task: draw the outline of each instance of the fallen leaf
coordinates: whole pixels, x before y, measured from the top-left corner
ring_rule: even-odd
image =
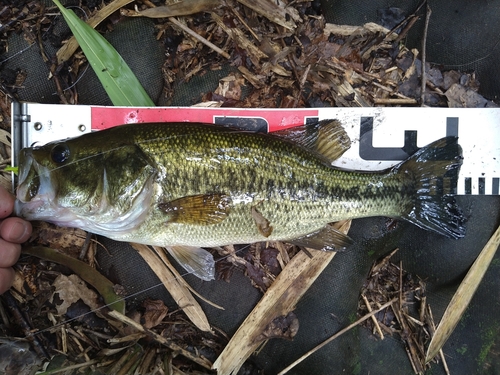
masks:
[[[84,281],[74,274],[67,276],[60,274],[55,280],[53,284],[55,290],[49,302],[54,303],[54,297],[58,297],[62,301],[61,304],[56,304],[56,308],[59,315],[63,315],[66,314],[67,310],[71,305],[81,299],[92,311],[99,308],[97,293],[87,287]]]
[[[150,329],[160,324],[168,313],[168,307],[164,304],[162,300],[158,300],[146,299],[143,304],[145,308],[145,312],[143,316],[144,321],[143,325],[146,329]]]
[[[256,338],[256,342],[258,342],[273,338],[279,338],[283,339],[292,340],[298,331],[299,327],[299,321],[297,317],[293,312],[289,312],[286,316],[280,316],[271,321],[265,328],[263,332]]]

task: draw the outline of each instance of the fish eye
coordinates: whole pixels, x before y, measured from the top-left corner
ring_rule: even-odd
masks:
[[[69,159],[70,154],[70,150],[66,144],[58,144],[53,147],[51,151],[51,157],[52,161],[58,164],[64,163],[65,161]]]

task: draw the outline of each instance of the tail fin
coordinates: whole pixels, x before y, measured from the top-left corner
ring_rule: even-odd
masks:
[[[396,167],[396,172],[413,176],[416,190],[416,196],[412,210],[403,218],[422,228],[430,230],[455,239],[463,237],[465,233],[465,218],[461,210],[457,205],[453,196],[456,192],[459,171],[463,160],[461,148],[456,137],[447,137],[436,141],[421,149],[405,161]]]

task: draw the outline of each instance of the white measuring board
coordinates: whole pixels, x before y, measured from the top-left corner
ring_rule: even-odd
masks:
[[[71,106],[24,103],[13,105],[13,156],[20,148],[66,138],[127,123],[160,122],[202,122],[236,126],[250,130],[270,132],[324,119],[339,119],[352,141],[352,146],[334,165],[343,168],[357,170],[380,170],[388,168],[407,158],[419,148],[445,136],[458,136],[464,159],[460,172],[457,189],[458,195],[500,195],[500,108],[476,109],[432,108],[400,108],[378,107],[352,108],[261,109],[186,107],[148,107],[144,108],[87,106]],[[14,155],[13,166],[18,161]]]

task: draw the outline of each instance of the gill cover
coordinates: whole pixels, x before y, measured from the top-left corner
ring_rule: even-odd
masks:
[[[59,225],[80,227],[98,234],[103,234],[107,231],[124,232],[133,229],[144,220],[147,205],[142,204],[151,198],[156,171],[140,148],[134,144],[114,145],[105,149],[99,147],[99,142],[90,142],[84,136],[61,142],[54,142],[43,146],[25,149],[21,151],[19,167],[19,184],[17,192],[16,214],[30,220],[45,220]]]

